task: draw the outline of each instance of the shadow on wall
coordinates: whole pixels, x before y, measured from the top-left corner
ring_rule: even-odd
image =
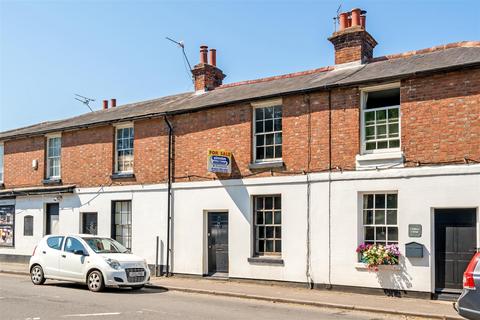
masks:
[[[410,290],[412,287],[412,282],[411,284],[412,277],[407,271],[404,258],[401,258],[398,266],[400,270],[381,270],[376,273],[377,280],[380,285],[384,290],[385,294],[389,296],[401,296],[402,291]]]
[[[431,254],[427,247],[428,246],[423,245],[423,252],[424,256],[421,258],[405,258],[408,259],[412,266],[421,267],[428,267],[430,266],[430,262]]]
[[[227,192],[231,199],[238,209],[242,214],[248,223],[251,223],[250,206],[250,201],[245,201],[245,199],[249,199],[250,196],[246,188],[241,179],[235,180],[238,181],[238,185],[232,186],[228,185],[231,180],[224,179],[225,175],[221,174],[217,174],[218,179],[224,188]],[[239,168],[234,155],[232,155],[232,173],[240,172]]]

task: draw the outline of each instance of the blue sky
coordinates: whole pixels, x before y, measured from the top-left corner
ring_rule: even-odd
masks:
[[[340,3],[345,11],[358,7],[367,10],[367,29],[379,43],[375,51],[376,56],[424,48],[464,40],[480,40],[479,14],[480,1],[255,1],[88,1],[14,1],[0,0],[0,131],[45,121],[64,118],[88,112],[87,108],[73,98],[76,93],[97,99],[92,105],[96,109],[100,108],[102,99],[117,98],[118,105],[192,90],[192,85],[185,69],[180,50],[164,38],[168,36],[185,42],[187,54],[192,64],[198,63],[198,45],[206,44],[217,49],[217,63],[227,76],[226,83],[310,69],[333,64],[333,47],[327,39],[333,31],[333,18]]]

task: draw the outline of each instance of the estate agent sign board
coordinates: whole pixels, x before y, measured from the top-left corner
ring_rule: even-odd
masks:
[[[207,168],[209,172],[229,174],[231,173],[231,166],[232,152],[224,150],[219,150],[209,149],[207,156]]]

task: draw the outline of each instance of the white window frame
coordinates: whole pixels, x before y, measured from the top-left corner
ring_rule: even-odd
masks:
[[[52,134],[46,135],[47,142],[46,145],[46,149],[47,147],[45,158],[46,156],[46,178],[50,180],[56,180],[61,178],[61,161],[62,141],[62,137],[60,133],[55,133],[57,134]],[[49,159],[54,157],[50,157],[49,154],[50,144],[50,140],[55,138],[59,138],[60,140],[60,147],[59,154],[58,159],[59,157],[59,166],[58,175],[50,175],[50,170],[51,168]]]
[[[115,153],[114,172],[118,174],[129,174],[133,173],[134,169],[135,161],[134,156],[135,152],[135,148],[134,145],[132,149],[132,153],[133,161],[132,170],[124,171],[120,171],[118,167],[118,144],[117,146],[118,131],[119,129],[132,128],[133,130],[133,140],[135,144],[135,135],[134,124],[132,123],[123,123],[115,126],[115,136],[114,147]]]
[[[394,83],[384,84],[385,85],[372,86],[360,88],[361,94],[361,124],[360,128],[361,138],[361,154],[389,153],[400,152],[402,144],[401,137],[401,120],[402,116],[401,107],[401,100],[400,105],[396,106],[392,106],[380,108],[370,109],[366,109],[367,95],[371,92],[379,91],[398,88],[400,89],[400,85],[399,81]],[[399,128],[398,132],[399,136],[399,147],[394,148],[390,148],[370,150],[366,149],[365,124],[365,113],[369,111],[376,110],[384,110],[396,108],[397,106],[399,110],[399,116],[398,120],[399,124]]]
[[[0,160],[1,158],[0,165],[0,184],[4,182],[4,176],[5,170],[4,171],[5,164],[4,166],[5,160],[4,143],[2,142],[0,142]]]
[[[383,226],[387,228],[390,227],[397,227],[397,239],[395,244],[399,245],[400,241],[400,225],[399,194],[397,190],[388,190],[386,191],[367,191],[359,193],[360,200],[359,203],[360,207],[359,208],[359,218],[360,238],[359,236],[360,243],[366,243],[365,236],[366,236],[365,231],[365,226]],[[376,195],[378,194],[383,195],[393,194],[397,195],[397,207],[395,208],[396,212],[396,225],[391,225],[387,224],[387,214],[385,211],[385,224],[375,224],[375,212],[373,215],[373,224],[366,225],[364,222],[364,195]],[[385,206],[385,210],[388,210],[387,203],[387,195],[384,202],[386,202]],[[387,245],[388,237],[388,229],[387,231],[385,243]],[[374,239],[375,244],[377,239]]]
[[[253,157],[253,163],[269,163],[282,162],[283,160],[283,128],[284,108],[282,99],[273,99],[259,102],[251,103],[253,108],[252,123],[252,135]],[[277,106],[282,106],[282,131],[272,131],[271,134],[282,132],[282,145],[281,143],[282,150],[282,157],[278,158],[262,159],[257,159],[256,148],[257,148],[256,141],[256,136],[257,136],[255,128],[256,122],[256,109],[269,107],[273,107]]]

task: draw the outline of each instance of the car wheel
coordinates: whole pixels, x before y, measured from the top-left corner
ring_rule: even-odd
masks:
[[[131,289],[134,290],[139,290],[143,288],[145,286],[143,285],[139,285],[135,286],[132,286]]]
[[[95,292],[99,292],[103,290],[105,285],[104,284],[103,277],[100,271],[95,270],[91,272],[90,272],[87,279],[87,283],[89,290]]]
[[[31,270],[31,279],[34,285],[41,285],[45,282],[46,278],[44,276],[43,270],[41,266],[39,265],[35,265]]]

